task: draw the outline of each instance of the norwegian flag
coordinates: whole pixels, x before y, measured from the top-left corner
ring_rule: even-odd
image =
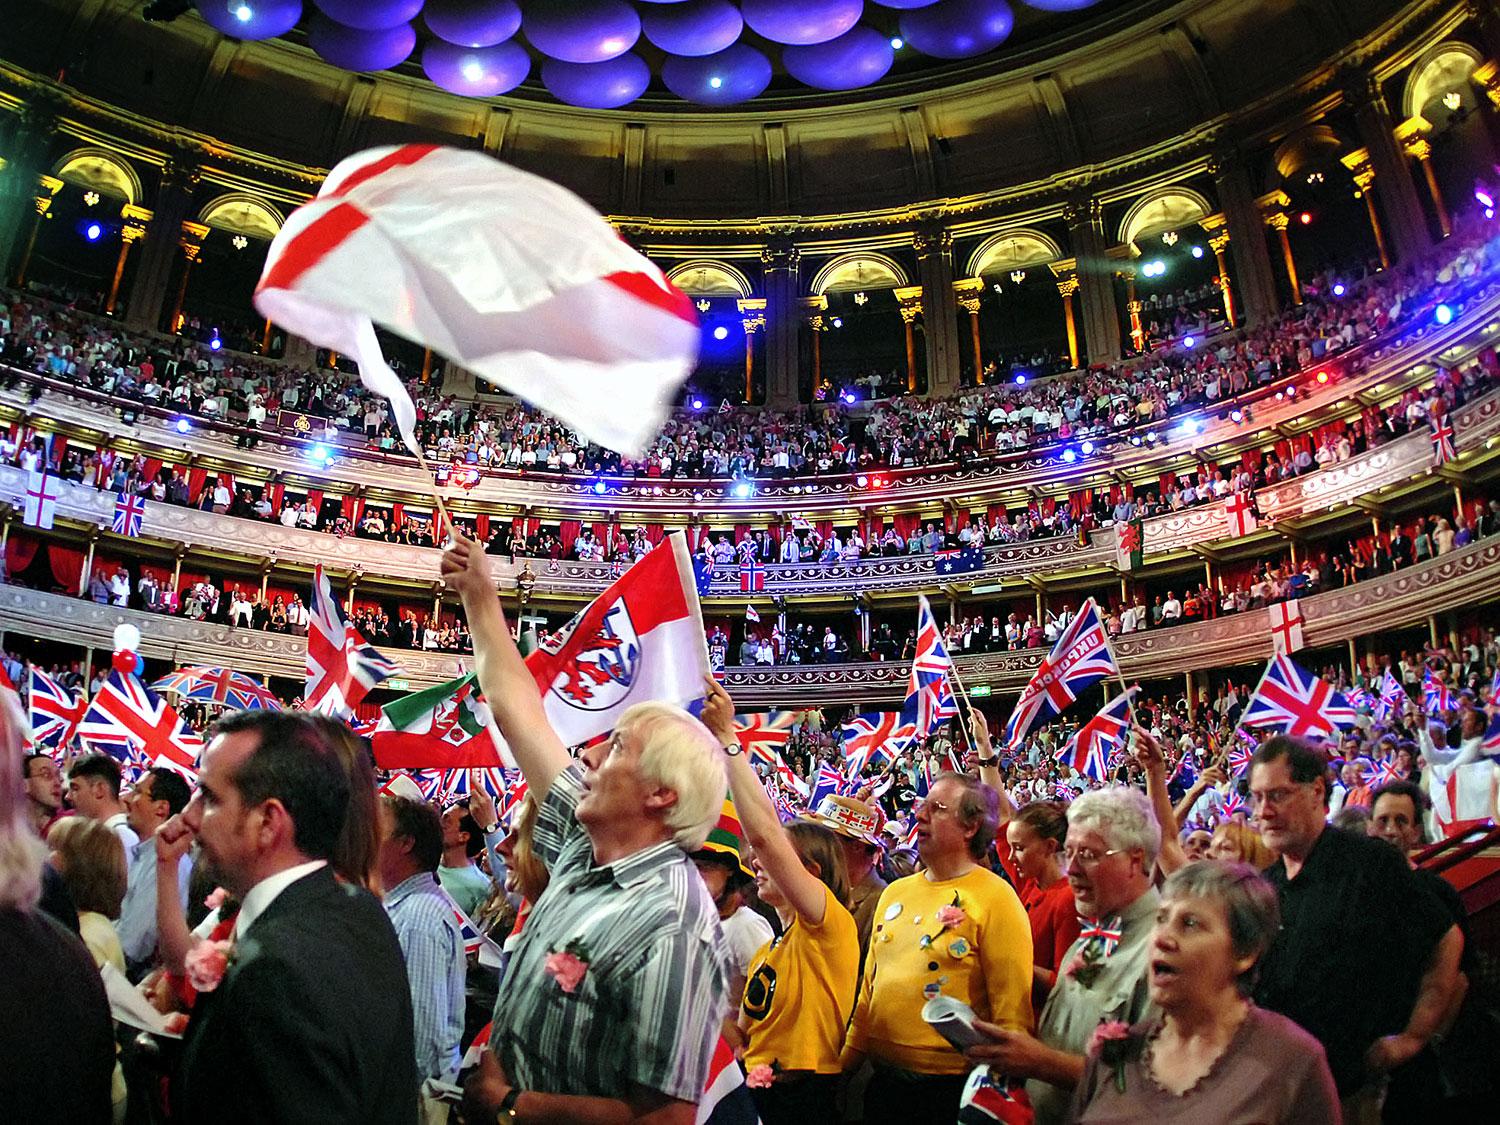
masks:
[[[1085,689],[1106,677],[1120,674],[1096,604],[1091,597],[1084,603],[1022,692],[1006,728],[1005,741],[1006,748],[1015,748],[1031,730],[1062,713]]]
[[[748,558],[742,561],[739,568],[740,582],[740,589],[742,593],[760,592],[765,589],[766,572],[764,567],[755,560]]]
[[[228,668],[212,666],[196,666],[177,670],[150,685],[152,690],[174,692],[187,699],[218,704],[227,708],[239,710],[282,710],[280,699],[251,677]]]
[[[858,715],[842,728],[846,774],[856,778],[878,757],[890,762],[903,751],[916,736],[915,725],[905,721],[900,712],[878,712]]]
[[[1129,732],[1131,702],[1137,689],[1132,688],[1110,701],[1064,745],[1057,755],[1057,759],[1077,772],[1101,783],[1105,781],[1110,760],[1117,753],[1123,751]]]
[[[952,664],[930,606],[924,595],[919,600],[919,613],[915,655],[909,676],[906,697],[901,714],[904,720],[912,724],[917,735],[926,736],[943,723],[959,713],[949,680]]]
[[[39,745],[55,749],[66,749],[72,745],[81,722],[88,708],[88,700],[82,692],[76,698],[65,688],[34,666],[30,668],[29,691],[29,717],[34,741]]]
[[[1340,729],[1352,727],[1355,721],[1355,711],[1344,696],[1324,680],[1307,672],[1286,656],[1277,655],[1269,661],[1261,680],[1246,706],[1241,721],[1246,726],[1276,726],[1286,734],[1300,736],[1334,737]]]
[[[315,572],[311,600],[303,709],[335,716],[348,715],[373,687],[401,671],[399,667],[366,642],[356,629],[344,620],[322,567],[318,565]]]
[[[1453,710],[1454,706],[1452,691],[1447,684],[1437,678],[1430,669],[1424,669],[1422,689],[1424,708],[1429,715]]]
[[[1229,536],[1236,538],[1244,537],[1259,528],[1253,493],[1240,492],[1232,495],[1225,501],[1224,512]]]
[[[111,528],[114,533],[128,537],[140,537],[146,501],[143,497],[122,492],[117,495]]]
[[[1392,675],[1388,667],[1384,672],[1381,680],[1378,685],[1379,696],[1375,714],[1376,719],[1384,721],[1397,706],[1406,704],[1410,699],[1403,685]]]
[[[204,744],[172,707],[142,684],[136,676],[115,671],[111,672],[79,724],[78,733],[85,742],[125,763],[136,763],[145,768],[167,766],[191,778],[196,776],[196,764]]]
[[[1454,441],[1455,435],[1454,428],[1446,413],[1429,417],[1430,436],[1434,449],[1434,462],[1439,466],[1455,459],[1457,455]]]

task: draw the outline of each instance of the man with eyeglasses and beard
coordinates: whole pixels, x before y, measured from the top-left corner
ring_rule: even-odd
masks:
[[[1035,1036],[981,1022],[977,1025],[990,1041],[967,1050],[967,1057],[1013,1079],[1025,1078],[1037,1125],[1055,1125],[1069,1119],[1073,1090],[1083,1075],[1087,1043],[1102,1021],[1138,1022],[1148,1013],[1148,941],[1160,900],[1151,879],[1162,836],[1149,799],[1138,789],[1119,786],[1084,793],[1068,806],[1068,836],[1062,856],[1064,872],[1072,888],[1083,931],[1065,955],[1055,983],[1042,1010]]]
[[[1291,736],[1275,736],[1262,744],[1251,759],[1251,799],[1263,841],[1281,856],[1265,873],[1280,898],[1282,927],[1264,961],[1255,999],[1261,1006],[1291,1018],[1323,1043],[1348,1125],[1379,1122],[1388,1072],[1415,1058],[1441,1026],[1455,988],[1463,943],[1461,932],[1436,897],[1418,881],[1404,856],[1383,841],[1329,827],[1326,819],[1329,796],[1327,755],[1314,743]],[[1370,956],[1378,955],[1381,971],[1370,972]]]

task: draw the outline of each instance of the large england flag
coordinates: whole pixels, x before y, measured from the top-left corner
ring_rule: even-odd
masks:
[[[565,421],[600,444],[635,457],[658,432],[678,388],[696,365],[700,336],[694,305],[653,263],[629,246],[599,214],[566,188],[475,151],[425,144],[370,149],[343,160],[328,174],[316,198],[293,212],[272,244],[254,300],[258,311],[299,336],[356,359],[364,385],[390,399],[399,431],[415,452],[415,408],[405,387],[386,362],[374,333],[376,324],[431,349]]]
[[[1076,700],[1080,692],[1108,676],[1120,674],[1096,603],[1091,597],[1083,604],[1022,692],[1006,728],[1004,745],[1014,748],[1034,728],[1055,717]]]
[[[553,728],[565,744],[576,745],[614,729],[625,709],[639,702],[658,701],[684,706],[703,697],[703,682],[709,673],[704,633],[691,560],[683,534],[673,532],[525,660],[543,697],[544,707]]]

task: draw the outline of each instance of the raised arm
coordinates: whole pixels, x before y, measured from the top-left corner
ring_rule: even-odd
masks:
[[[494,587],[488,559],[478,544],[457,534],[442,555],[441,576],[448,588],[460,594],[473,642],[480,688],[537,801],[544,800],[553,780],[569,763],[568,752],[550,725],[534,681],[510,633]]]
[[[742,752],[726,755],[728,777],[735,808],[747,839],[754,850],[756,863],[762,868],[801,918],[814,927],[822,924],[826,910],[827,896],[823,882],[806,868],[792,844],[769,797]],[[703,722],[724,747],[737,747],[738,743],[733,723],[734,705],[726,690],[710,676],[704,679],[706,700],[701,716]]]
[[[969,706],[968,711],[977,760],[979,779],[996,791],[999,801],[999,826],[1002,830],[1015,816],[1017,809],[1006,788],[998,764],[998,754],[993,747],[987,720],[983,713]]]
[[[1161,843],[1157,863],[1164,875],[1168,875],[1187,863],[1187,856],[1180,844],[1178,822],[1167,791],[1167,774],[1164,754],[1158,742],[1142,726],[1137,725],[1132,728],[1135,742],[1134,754],[1145,773],[1147,794],[1151,801],[1161,829]]]
[[[190,850],[194,838],[179,816],[173,816],[158,828],[156,836],[156,916],[158,940],[158,954],[163,965],[170,972],[180,974],[184,972],[185,957],[197,940],[187,923],[184,907],[179,894],[180,861]]]

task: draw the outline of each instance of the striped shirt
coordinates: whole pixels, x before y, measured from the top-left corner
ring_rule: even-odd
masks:
[[[705,1087],[713,1051],[728,1004],[729,956],[720,933],[716,910],[693,863],[669,840],[604,866],[595,863],[590,839],[573,814],[581,793],[582,767],[575,763],[556,777],[538,814],[533,845],[552,873],[547,891],[538,899],[515,948],[496,1007],[491,1044],[511,1081],[522,1090],[625,1099],[637,1085],[682,1101],[697,1102]],[[544,970],[549,954],[572,951],[588,964],[582,979],[570,994]]]
[[[421,872],[406,879],[386,894],[383,904],[393,926],[405,961],[411,996],[418,1077],[451,1080],[458,1074],[465,1017],[466,962],[461,934],[451,901],[442,893],[433,873]]]

